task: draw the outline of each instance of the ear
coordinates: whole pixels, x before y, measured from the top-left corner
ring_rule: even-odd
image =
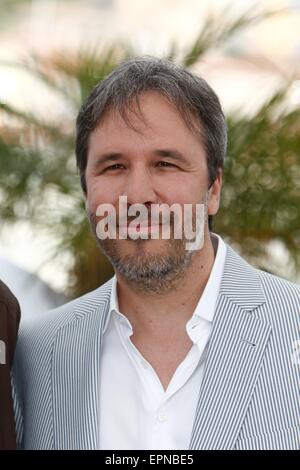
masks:
[[[218,211],[220,203],[221,190],[222,186],[222,171],[223,170],[219,169],[218,174],[214,182],[210,188],[209,190],[208,201],[208,215],[215,215]]]

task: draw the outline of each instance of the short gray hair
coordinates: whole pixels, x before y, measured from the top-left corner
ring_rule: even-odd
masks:
[[[81,183],[84,193],[87,189],[86,185],[85,174],[87,164],[88,144],[90,134],[96,128],[107,113],[112,110],[117,110],[129,126],[128,111],[134,102],[139,106],[139,98],[145,91],[157,91],[166,97],[175,106],[188,127],[188,128],[200,136],[206,151],[206,155],[210,185],[214,182],[218,174],[219,170],[223,168],[227,145],[227,132],[226,123],[218,97],[213,90],[204,79],[193,73],[166,60],[149,56],[130,58],[124,61],[94,88],[81,108],[76,121],[76,156],[77,166],[80,172]]]

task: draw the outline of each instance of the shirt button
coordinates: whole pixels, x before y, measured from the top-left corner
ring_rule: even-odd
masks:
[[[167,419],[167,414],[165,410],[166,409],[161,409],[158,413],[158,420],[160,423],[164,423]]]

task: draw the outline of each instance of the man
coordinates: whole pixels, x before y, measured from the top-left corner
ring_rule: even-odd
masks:
[[[0,450],[11,450],[15,449],[16,445],[15,424],[14,420],[13,407],[11,392],[10,369],[12,364],[17,335],[20,318],[20,308],[16,299],[4,283],[0,280]]]
[[[225,121],[218,98],[204,80],[168,62],[149,57],[126,60],[94,89],[78,115],[76,156],[91,226],[102,249],[115,268],[115,277],[103,286],[88,294],[25,324],[19,342],[15,372],[17,391],[19,397],[20,445],[28,449],[299,449],[299,368],[293,359],[293,349],[299,333],[300,290],[297,286],[251,267],[217,236],[210,231],[211,219],[218,211],[227,138]],[[187,248],[188,237],[176,238],[174,234],[179,221],[175,216],[152,223],[152,208],[160,204],[180,206],[193,205],[192,220],[194,229],[198,224],[197,206],[204,208],[204,227],[195,231],[195,241],[202,232],[198,249]],[[105,220],[103,207],[108,213],[104,226],[113,221],[113,207],[117,216],[116,226],[109,230],[107,239],[99,224]],[[147,212],[133,228],[132,217],[136,204],[143,205]],[[120,197],[126,198],[127,221],[121,218]],[[172,229],[169,239],[162,237],[168,227]]]

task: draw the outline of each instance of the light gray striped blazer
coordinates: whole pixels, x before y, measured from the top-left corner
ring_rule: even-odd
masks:
[[[299,339],[300,287],[253,268],[228,247],[224,273],[216,308],[203,379],[199,392],[199,398],[190,445],[190,449],[300,449],[300,367],[293,354],[295,345]],[[27,449],[97,449],[99,440],[99,421],[101,414],[99,407],[100,376],[99,365],[101,350],[102,334],[108,315],[111,285],[111,280],[105,285],[86,295],[48,313],[28,320],[22,325],[15,358],[13,379],[16,396],[16,415],[20,447]]]

